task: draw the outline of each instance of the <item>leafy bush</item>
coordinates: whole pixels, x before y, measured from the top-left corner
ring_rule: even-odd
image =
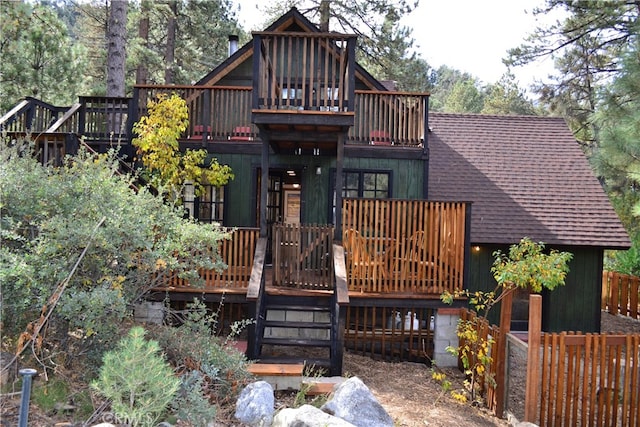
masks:
[[[466,297],[473,309],[482,314],[470,320],[459,319],[456,333],[462,344],[457,347],[448,347],[447,351],[461,359],[465,373],[469,378],[468,385],[472,400],[476,401],[477,385],[480,379],[495,387],[495,380],[490,372],[490,366],[493,360],[491,348],[495,341],[490,337],[486,340],[479,332],[483,323],[487,323],[487,318],[491,309],[517,288],[529,289],[534,292],[539,292],[544,288],[550,290],[563,285],[569,269],[568,265],[573,256],[571,253],[552,250],[545,253],[545,243],[535,242],[528,238],[523,238],[519,243],[510,246],[508,254],[498,251],[493,252],[494,261],[491,271],[498,286],[491,292],[461,290],[452,294],[447,291],[440,296],[444,303],[452,304],[454,297]],[[463,401],[463,396],[457,391],[451,391],[455,398]]]
[[[130,330],[128,337],[121,341],[116,349],[105,353],[104,360],[98,379],[91,384],[94,389],[110,400],[112,409],[117,419],[133,426],[154,426],[165,411],[179,388],[180,379],[175,376],[172,369],[159,353],[160,348],[157,342],[152,340],[144,340],[145,331],[142,327],[136,326]]]
[[[154,331],[154,337],[165,351],[170,360],[184,371],[182,387],[180,397],[176,402],[175,409],[181,413],[206,414],[212,413],[204,402],[224,403],[232,401],[251,375],[246,371],[247,363],[245,356],[229,344],[228,340],[214,335],[217,321],[217,312],[209,313],[203,303],[197,300],[188,306],[188,310],[184,323],[178,327],[162,327]],[[199,389],[204,399],[197,397]]]
[[[188,127],[188,108],[185,100],[176,94],[169,96],[160,93],[157,100],[150,99],[147,104],[148,115],[142,117],[134,126],[133,130],[138,136],[132,141],[145,167],[145,174],[161,192],[165,193],[171,200],[177,200],[182,192],[182,187],[186,181],[192,182],[195,188],[196,196],[201,194],[204,182],[218,187],[227,184],[229,180],[234,178],[230,167],[226,165],[221,165],[214,159],[210,160],[207,167],[201,166],[206,163],[208,151],[203,149],[198,150],[190,149],[181,151],[177,141]]]
[[[95,155],[81,151],[76,157],[67,158],[64,168],[43,167],[35,158],[24,154],[34,150],[25,143],[9,144],[2,142],[0,146],[0,278],[2,285],[2,326],[4,334],[12,335],[14,344],[22,330],[21,343],[35,338],[38,350],[55,349],[51,354],[66,354],[65,360],[72,360],[75,355],[89,352],[99,358],[103,351],[119,339],[118,329],[126,317],[130,315],[133,303],[149,289],[167,279],[169,270],[197,284],[198,268],[221,269],[225,267],[217,252],[217,241],[230,235],[215,224],[199,224],[183,218],[180,210],[146,188],[135,189],[135,176],[120,175],[115,154]],[[34,336],[42,312],[52,311],[47,321],[46,337]]]

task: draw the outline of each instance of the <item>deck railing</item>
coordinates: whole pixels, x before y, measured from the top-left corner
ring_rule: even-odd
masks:
[[[84,136],[87,143],[91,144],[92,142],[109,143],[115,145],[128,144],[131,136],[130,131],[132,127],[132,116],[130,108],[131,103],[130,98],[120,97],[80,97],[80,105],[78,124],[78,133]]]
[[[173,275],[161,288],[167,287],[174,291],[181,292],[188,291],[201,292],[245,290],[249,283],[255,250],[258,239],[259,229],[255,228],[240,228],[232,232],[230,239],[220,241],[219,248],[220,255],[228,267],[221,272],[204,269],[200,270],[200,277],[204,282],[203,286],[193,286],[189,281]]]
[[[332,225],[298,224],[288,224],[278,223],[273,225],[273,255],[274,275],[273,284],[277,286],[292,287],[299,289],[315,289],[328,290],[333,289],[333,265],[332,250],[334,229]]]
[[[12,132],[37,134],[46,131],[68,107],[61,107],[55,106],[31,97],[26,97],[11,110],[0,118],[0,130],[8,132]]]
[[[219,142],[223,141],[236,142],[260,140],[257,127],[251,123],[251,101],[254,91],[249,87],[236,87],[218,86],[214,87],[176,86],[136,86],[134,92],[137,106],[136,120],[147,113],[146,100],[155,99],[159,93],[177,94],[187,101],[189,112],[189,126],[183,138],[206,145],[210,141]],[[354,100],[355,124],[348,133],[347,143],[389,146],[419,146],[423,145],[427,119],[428,95],[397,92],[371,91],[355,91]],[[284,100],[284,107],[299,108],[292,105],[287,106],[286,102],[298,102],[294,100]]]
[[[258,89],[254,93],[253,108],[270,110],[281,109],[293,109],[341,112],[353,111],[355,48],[356,36],[332,33],[254,32],[254,70],[257,70],[257,77],[254,81],[254,88]]]
[[[158,95],[163,94],[169,95],[176,94],[186,101],[189,112],[189,126],[185,133],[184,138],[196,141],[201,141],[204,145],[208,140],[225,141],[250,141],[257,137],[257,128],[251,124],[251,103],[252,91],[251,87],[235,87],[223,86],[214,87],[177,85],[172,86],[139,85],[134,88],[134,98],[136,102],[136,121],[147,113],[147,100],[157,100]]]
[[[346,254],[349,290],[367,293],[401,293],[442,294],[445,290],[452,292],[463,289],[465,251],[468,246],[466,229],[468,208],[465,203],[406,200],[344,199],[343,204],[343,242]]]
[[[428,94],[405,93],[400,92],[362,91],[356,91],[355,118],[355,125],[349,130],[348,141],[376,145],[402,145],[417,146],[423,144],[426,129],[428,105]]]

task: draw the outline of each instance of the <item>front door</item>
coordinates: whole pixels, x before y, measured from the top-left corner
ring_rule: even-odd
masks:
[[[298,169],[282,168],[271,168],[269,172],[269,179],[267,193],[267,198],[266,215],[268,243],[266,255],[267,263],[271,263],[271,258],[272,224],[279,222],[283,222],[293,224],[299,224],[301,217],[301,196],[302,170]],[[257,192],[256,209],[258,213],[257,218],[258,226],[260,222],[260,180],[261,174],[258,169],[257,178]]]

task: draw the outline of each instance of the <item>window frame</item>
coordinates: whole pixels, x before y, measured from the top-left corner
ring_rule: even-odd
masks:
[[[380,199],[391,199],[393,196],[393,170],[385,169],[351,169],[343,169],[343,198]],[[387,193],[386,197],[364,197],[364,192],[369,190],[364,190],[364,174],[387,175]],[[329,208],[328,217],[335,225],[335,197],[336,193],[335,189],[336,173],[336,169],[331,167],[330,175]],[[358,174],[358,182],[357,189],[353,188],[351,190],[357,192],[357,196],[349,196],[345,195],[345,191],[349,191],[349,189],[344,187],[347,185],[347,174]],[[381,191],[373,189],[374,192]]]
[[[223,224],[225,219],[226,207],[225,201],[227,198],[227,190],[226,186],[222,186],[218,187],[208,184],[203,185],[205,190],[203,194],[199,196],[195,196],[195,189],[193,184],[188,183],[184,185],[182,195],[183,207],[189,210],[188,215],[185,211],[185,215],[191,217],[202,223],[218,223]],[[208,205],[210,214],[206,217],[202,217],[203,207]],[[189,200],[186,195],[192,195],[193,199]],[[207,195],[209,200],[207,200]]]

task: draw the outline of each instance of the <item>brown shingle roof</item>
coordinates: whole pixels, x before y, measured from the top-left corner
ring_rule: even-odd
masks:
[[[429,124],[432,130],[429,135],[429,198],[433,200],[457,200],[472,201],[471,242],[475,244],[513,244],[525,236],[553,245],[598,246],[608,248],[627,248],[630,243],[628,236],[582,151],[562,118],[526,116],[506,116],[430,113]]]

